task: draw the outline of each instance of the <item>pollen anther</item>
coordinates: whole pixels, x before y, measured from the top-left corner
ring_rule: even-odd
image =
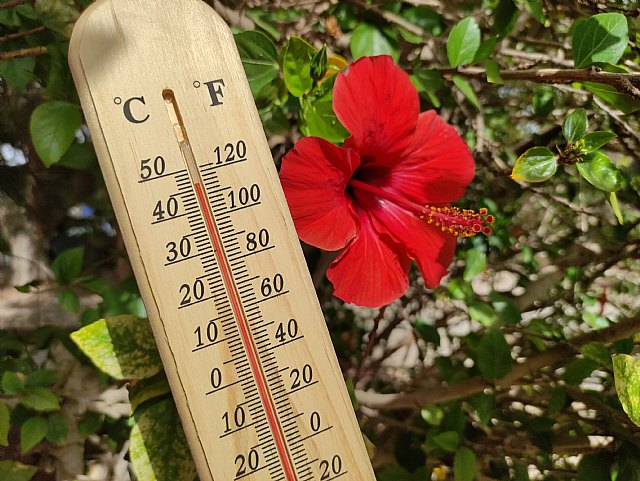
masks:
[[[495,219],[493,215],[489,215],[487,208],[481,208],[477,212],[473,210],[447,206],[443,207],[433,207],[426,204],[418,216],[422,219],[426,219],[427,223],[440,227],[442,231],[461,237],[471,237],[481,232],[486,235],[491,234],[491,228],[488,226],[493,223]]]

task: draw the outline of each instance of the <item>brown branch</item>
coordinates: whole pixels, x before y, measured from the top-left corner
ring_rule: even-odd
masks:
[[[0,10],[13,8],[21,4],[26,3],[29,1],[27,0],[12,0],[2,3],[0,3]]]
[[[382,394],[357,390],[356,394],[359,401],[362,405],[370,408],[384,410],[392,410],[418,408],[426,404],[435,404],[464,398],[491,388],[509,388],[520,379],[533,374],[546,367],[553,367],[575,356],[575,350],[591,342],[609,343],[630,337],[640,330],[640,316],[634,318],[623,321],[608,328],[591,332],[556,346],[527,358],[525,362],[516,364],[508,374],[492,383],[481,376],[472,377],[457,384],[443,386],[436,388],[432,385],[408,393]]]
[[[424,40],[435,38],[418,26],[391,12],[382,10],[375,5],[371,5],[362,0],[347,0],[353,5],[366,11],[374,14],[377,16],[382,18],[390,23],[394,24],[418,36]]]
[[[381,320],[384,316],[386,310],[388,306],[383,306],[380,310],[376,317],[374,319],[374,324],[369,334],[368,341],[359,363],[353,380],[354,387],[358,383],[364,371],[364,366],[368,358],[372,351],[376,341],[377,341],[377,331]]]
[[[0,43],[7,41],[13,40],[24,37],[46,30],[46,27],[42,26],[31,29],[2,36],[0,36]]]
[[[614,86],[617,90],[640,100],[640,73],[622,73],[606,72],[594,67],[582,69],[538,69],[516,70],[504,70],[499,73],[503,81],[530,81],[538,83],[557,84],[569,84],[575,82],[594,82]],[[442,68],[438,69],[440,73],[446,76],[457,75],[487,81],[485,69],[474,67],[457,67],[455,68]]]
[[[0,60],[10,60],[27,57],[43,55],[48,53],[47,47],[41,46],[37,47],[27,48],[8,52],[0,52]]]

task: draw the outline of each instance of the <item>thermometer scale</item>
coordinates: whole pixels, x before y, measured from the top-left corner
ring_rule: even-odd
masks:
[[[213,10],[199,0],[97,0],[78,20],[70,43],[69,61],[108,189],[143,298],[184,429],[201,481],[332,481],[371,481],[375,479],[321,312],[231,32]]]

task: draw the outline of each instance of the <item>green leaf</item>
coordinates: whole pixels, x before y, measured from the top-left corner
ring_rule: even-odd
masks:
[[[610,464],[609,457],[604,453],[599,453],[595,454],[588,454],[583,456],[578,465],[577,472],[577,481],[611,481],[612,477],[609,465]]]
[[[630,114],[640,109],[640,100],[634,98],[628,95],[622,94],[613,86],[604,84],[588,82],[584,82],[584,87],[608,104],[626,114]]]
[[[513,28],[517,19],[518,9],[512,0],[500,0],[500,1],[494,11],[494,23],[492,33],[496,34],[503,37],[509,34]]]
[[[497,329],[489,329],[483,336],[479,344],[477,354],[477,365],[481,373],[488,379],[498,379],[503,377],[510,372],[512,365],[512,360],[509,347],[501,331]]]
[[[6,460],[0,462],[0,480],[13,481],[30,481],[35,474],[37,473],[38,469],[37,467],[25,465],[16,461]]]
[[[440,425],[444,417],[444,411],[438,406],[434,404],[424,406],[421,410],[421,416],[424,421],[432,426],[436,426]]]
[[[481,42],[480,46],[477,51],[473,59],[473,63],[480,63],[488,61],[490,58],[500,37],[498,36],[490,36]]]
[[[257,98],[261,90],[269,84],[278,78],[279,71],[278,56],[275,44],[271,39],[261,32],[257,31],[246,31],[235,34],[234,37],[250,87],[253,97]]]
[[[435,94],[444,86],[442,75],[435,69],[426,69],[418,66],[414,69],[414,73],[411,77],[413,84],[419,92],[426,93],[434,107],[440,107],[441,103]]]
[[[469,315],[471,319],[479,323],[485,327],[491,327],[495,325],[498,321],[495,310],[489,305],[481,301],[472,301],[468,306]]]
[[[620,210],[618,201],[617,196],[615,192],[611,192],[609,196],[609,201],[612,209],[620,225],[624,224],[624,219],[621,210]]]
[[[528,182],[542,182],[548,179],[554,175],[557,169],[557,158],[548,148],[539,146],[528,149],[518,158],[511,173],[511,178],[515,180],[520,180]]]
[[[564,375],[563,373],[562,378],[568,385],[578,385],[596,369],[600,368],[600,364],[590,359],[578,358],[566,365]]]
[[[528,473],[528,468],[526,465],[520,464],[519,463],[514,465],[514,472],[515,476],[514,481],[530,481],[529,472]]]
[[[566,394],[566,390],[562,387],[556,387],[551,393],[548,403],[547,408],[547,415],[550,417],[555,417],[564,407],[566,403],[567,398]]]
[[[602,13],[591,17],[579,23],[575,29],[572,39],[572,53],[576,68],[583,68],[598,62],[616,64],[621,57],[629,41],[627,21],[624,15],[619,13]]]
[[[460,76],[453,76],[452,81],[465,96],[469,102],[477,108],[480,109],[481,105],[479,100],[475,93],[470,84],[467,80]]]
[[[474,481],[476,470],[476,458],[474,452],[465,446],[460,446],[456,452],[454,458],[453,472],[455,481]]]
[[[169,393],[170,389],[165,373],[162,371],[150,378],[141,380],[134,384],[129,390],[129,397],[131,405],[131,412],[135,412],[138,407],[143,403],[151,399],[159,397]]]
[[[321,79],[325,74],[327,70],[328,65],[327,48],[325,43],[320,50],[315,53],[312,59],[312,66],[311,71],[313,79],[317,81]]]
[[[84,247],[76,247],[64,251],[55,258],[51,266],[57,281],[63,284],[69,284],[78,278],[81,273],[84,256]]]
[[[501,77],[501,72],[500,67],[497,61],[493,60],[487,60],[485,65],[487,80],[489,83],[500,84],[505,83]]]
[[[55,411],[60,409],[59,399],[57,395],[49,389],[45,387],[35,387],[30,389],[26,395],[21,398],[20,402],[25,406],[36,411],[47,412]]]
[[[10,429],[10,413],[9,408],[6,403],[0,401],[0,446],[5,446],[9,446],[8,437]]]
[[[543,10],[542,0],[525,0],[525,8],[533,17],[536,20],[541,24],[544,25],[545,21],[544,8]]]
[[[623,184],[623,180],[622,175],[618,169],[614,166],[606,155],[601,151],[597,151],[585,155],[584,160],[575,164],[582,177],[595,187],[606,192],[614,192],[620,189]]]
[[[46,438],[50,441],[56,444],[61,444],[65,442],[67,438],[69,430],[69,426],[67,418],[63,415],[58,413],[53,413],[55,414],[50,415],[48,421],[48,430]]]
[[[300,114],[300,129],[305,136],[314,136],[321,137],[333,143],[340,143],[349,135],[348,131],[344,128],[335,115],[332,104],[332,96],[330,91],[319,99],[312,96],[306,96],[302,101],[302,108]]]
[[[456,24],[450,32],[447,41],[447,54],[449,62],[452,67],[472,63],[480,44],[481,37],[480,30],[475,19],[471,17],[467,17]]]
[[[5,371],[2,377],[2,390],[7,394],[13,395],[21,392],[24,388],[24,374],[18,373],[11,371]]]
[[[50,101],[41,104],[33,111],[30,121],[30,133],[36,151],[46,166],[50,167],[59,161],[75,140],[75,132],[81,127],[81,114],[79,108],[73,104],[61,101]]]
[[[486,266],[486,256],[484,252],[481,252],[477,249],[471,249],[466,252],[465,263],[465,270],[463,275],[463,279],[467,282],[469,282],[475,277],[479,274],[483,272]]]
[[[26,453],[39,443],[46,437],[48,430],[48,421],[42,417],[36,416],[28,419],[22,424],[20,434],[20,448],[22,453]]]
[[[406,20],[419,27],[424,31],[432,35],[436,36],[443,32],[443,24],[441,18],[437,12],[430,8],[422,6],[415,6],[407,9],[401,12],[401,16]]]
[[[506,296],[497,292],[493,291],[490,295],[493,308],[501,321],[510,325],[515,325],[522,320],[521,312],[515,302]]]
[[[82,144],[73,143],[71,146],[59,161],[57,165],[60,166],[76,170],[85,170],[96,165],[97,158],[92,143],[86,142]]]
[[[588,130],[588,122],[585,109],[581,108],[575,110],[570,114],[565,117],[562,128],[564,137],[568,142],[573,144],[584,136]]]
[[[437,434],[433,436],[432,440],[435,444],[442,449],[449,452],[455,452],[460,442],[460,436],[457,432],[453,431],[446,431]]]
[[[580,148],[581,152],[589,153],[595,151],[604,145],[608,143],[617,137],[613,132],[605,131],[595,131],[586,134],[582,139],[582,143],[580,144]]]
[[[87,412],[84,418],[78,422],[78,429],[81,434],[87,435],[96,433],[102,426],[104,422],[104,415],[99,413],[93,412]]]
[[[440,345],[441,340],[436,326],[428,323],[422,318],[416,318],[415,328],[417,332],[422,339],[427,342],[433,343],[436,347]]]
[[[124,315],[99,320],[71,334],[71,338],[99,369],[116,379],[141,379],[148,378],[158,373],[163,368],[148,320],[128,315]]]
[[[592,342],[587,344],[580,348],[580,352],[587,358],[592,360],[609,369],[613,369],[611,358],[609,351],[602,343],[596,342]]]
[[[129,455],[138,481],[192,481],[196,473],[194,464],[172,398],[168,398],[148,406],[141,406],[133,417],[133,426],[131,431]]]
[[[36,63],[35,57],[26,57],[17,59],[0,61],[0,78],[3,78],[11,88],[17,91],[21,91],[25,89],[29,81],[33,80],[37,77],[33,73]]]
[[[311,73],[311,61],[317,50],[304,40],[298,37],[292,36],[284,47],[283,64],[283,74],[285,83],[290,93],[296,97],[301,97],[313,88],[313,79]]]
[[[612,357],[614,370],[615,384],[617,393],[623,408],[629,417],[636,425],[640,426],[640,359],[626,354],[619,354]]]
[[[392,41],[381,31],[369,24],[362,23],[353,31],[350,43],[350,49],[353,57],[356,59],[366,56],[385,55],[383,54],[391,55],[396,63],[398,60],[398,50]]]
[[[78,296],[71,288],[65,287],[59,290],[58,297],[58,301],[61,307],[68,311],[72,313],[78,313],[80,309],[80,302]]]
[[[50,386],[56,383],[61,377],[60,372],[55,370],[49,369],[41,369],[33,372],[28,375],[25,382],[25,387],[29,388],[36,387],[45,387]]]

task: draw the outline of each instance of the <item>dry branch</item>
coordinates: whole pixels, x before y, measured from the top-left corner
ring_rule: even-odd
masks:
[[[530,375],[534,375],[540,370],[546,367],[553,367],[573,357],[577,349],[591,342],[609,343],[630,337],[640,330],[640,316],[620,322],[606,329],[594,331],[553,347],[530,357],[524,362],[516,365],[505,377],[492,382],[481,376],[474,377],[453,385],[444,385],[438,389],[430,385],[408,393],[382,394],[357,390],[355,394],[362,405],[373,409],[386,410],[393,410],[417,408],[427,404],[435,404],[463,398],[482,392],[486,389],[499,388],[508,388],[521,379]]]

